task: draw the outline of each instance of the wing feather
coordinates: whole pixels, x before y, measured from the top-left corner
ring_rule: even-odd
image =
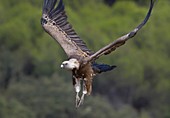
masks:
[[[63,0],[60,0],[57,6],[56,7],[57,1],[58,0],[44,0],[43,10],[43,14],[41,19],[41,23],[45,31],[55,39],[61,46],[69,57],[70,57],[73,55],[82,55],[87,57],[88,56],[92,53],[91,52],[87,47],[86,45],[80,38],[74,30],[67,20],[67,16],[64,9],[64,5],[62,1]]]
[[[113,42],[107,45],[99,50],[95,53],[91,55],[92,56],[86,58],[86,60],[87,62],[96,60],[97,59],[101,56],[104,55],[106,55],[117,49],[118,47],[124,45],[126,41],[135,36],[140,29],[145,25],[150,17],[152,11],[153,5],[154,7],[154,2],[156,1],[152,0],[151,0],[150,5],[150,7],[146,16],[142,23],[138,25],[135,29],[121,37],[120,37]]]

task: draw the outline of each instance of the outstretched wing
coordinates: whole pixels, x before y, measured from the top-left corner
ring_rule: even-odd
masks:
[[[85,44],[79,37],[73,29],[71,25],[68,23],[67,19],[67,15],[65,14],[64,5],[62,1],[63,0],[60,0],[57,6],[56,7],[57,1],[58,0],[44,0],[43,11],[42,17],[41,19],[41,23],[45,31],[55,39],[61,46],[64,50],[68,57],[72,57],[70,56],[75,55],[87,56],[91,54],[91,51],[87,48]]]
[[[151,14],[153,6],[154,6],[154,0],[151,0],[150,7],[150,8],[145,18],[141,24],[139,25],[133,30],[127,34],[123,36],[121,36],[121,37],[117,39],[113,42],[106,46],[100,49],[100,50],[93,54],[89,57],[88,56],[86,62],[87,60],[87,62],[95,60],[100,57],[100,56],[109,54],[110,53],[120,46],[124,44],[125,44],[126,41],[131,38],[135,36],[138,31],[145,25],[149,18]]]

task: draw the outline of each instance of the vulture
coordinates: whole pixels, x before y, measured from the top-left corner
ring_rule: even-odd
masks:
[[[81,104],[83,104],[85,94],[86,95],[90,95],[92,91],[92,85],[93,77],[97,74],[104,72],[109,71],[115,68],[117,66],[112,65],[112,66],[105,64],[99,64],[94,61],[99,58],[103,55],[105,55],[109,54],[117,48],[122,45],[128,40],[135,36],[140,29],[145,25],[148,20],[150,16],[155,2],[154,0],[150,0],[150,7],[146,16],[144,19],[138,26],[128,33],[118,38],[109,44],[98,50],[98,51],[94,52],[87,48],[86,44],[85,43],[77,34],[68,21],[63,2],[62,0],[56,1],[58,0],[44,0],[42,11],[42,13],[41,24],[43,28],[53,39],[57,41],[60,46],[61,46],[68,57],[68,60],[62,62],[61,67],[62,68],[68,70],[72,72],[72,76],[73,84],[75,91],[75,105],[77,109]],[[80,93],[81,91],[81,96],[79,95]]]

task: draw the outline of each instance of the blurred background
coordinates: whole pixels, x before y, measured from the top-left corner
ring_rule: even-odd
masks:
[[[170,32],[170,13],[170,0],[161,0],[157,1],[150,19],[144,28],[131,40],[111,54],[107,56],[103,56],[98,62],[117,65],[116,69],[110,72],[104,73],[94,78],[93,85],[93,91],[91,96],[85,98],[84,105],[77,109],[75,107],[75,94],[72,84],[71,73],[65,70],[60,69],[60,65],[62,61],[67,59],[66,55],[57,43],[46,33],[42,29],[40,22],[43,0],[0,0],[0,118],[170,118]],[[81,38],[85,41],[89,48],[95,51],[106,45],[122,35],[127,33],[136,27],[144,18],[149,8],[150,0],[68,0],[64,0],[65,6],[69,21]]]

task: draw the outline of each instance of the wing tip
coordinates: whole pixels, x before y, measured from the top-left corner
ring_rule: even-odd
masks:
[[[137,28],[139,30],[146,24],[149,19],[151,15],[152,11],[153,8],[155,3],[157,0],[151,0],[150,3],[150,7],[144,20],[143,21]]]
[[[63,0],[59,0],[58,4],[57,3],[58,0],[44,0],[43,6],[42,9],[42,17],[40,21],[42,26],[43,26],[45,23],[46,25],[49,20],[53,20],[60,12],[64,11],[64,7]]]
[[[58,0],[44,0],[43,7],[42,11],[44,11],[41,13],[45,14],[50,15],[51,13],[59,10],[59,11],[64,10],[64,7],[63,0],[59,0],[59,1],[58,5],[56,5]]]

